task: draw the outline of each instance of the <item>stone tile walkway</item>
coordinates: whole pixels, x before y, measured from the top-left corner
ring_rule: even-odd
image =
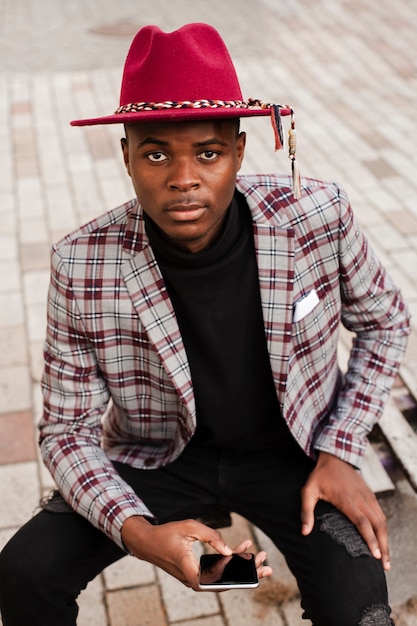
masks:
[[[223,34],[235,61],[245,96],[291,104],[296,109],[299,140],[299,160],[302,174],[340,182],[346,187],[360,221],[374,246],[404,293],[414,315],[413,330],[404,367],[412,381],[417,381],[417,286],[417,158],[415,147],[417,132],[417,1],[409,0],[369,2],[365,0],[199,0],[154,0],[148,3],[136,0],[74,0],[58,3],[54,0],[0,0],[0,493],[0,546],[33,512],[41,495],[51,487],[50,477],[39,461],[35,426],[41,411],[39,380],[41,373],[50,244],[68,231],[132,196],[130,182],[124,171],[119,145],[120,127],[70,128],[69,119],[111,113],[117,106],[122,65],[131,39],[140,26],[154,22],[167,31],[192,21],[211,22]],[[81,596],[79,625],[122,626],[225,626],[229,624],[296,626],[303,623],[297,599],[278,605],[275,598],[294,594],[294,583],[279,554],[259,532],[238,518],[227,532],[234,544],[249,531],[258,543],[268,547],[277,574],[255,593],[195,594],[151,566],[128,558],[105,572]],[[275,153],[268,119],[246,120],[243,125],[249,136],[245,173],[290,170],[285,153]],[[412,595],[414,573],[397,568],[394,604],[402,608],[401,625],[417,626],[413,604],[403,605]]]

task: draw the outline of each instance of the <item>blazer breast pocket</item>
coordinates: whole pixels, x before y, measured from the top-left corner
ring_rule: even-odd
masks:
[[[314,288],[305,295],[305,296],[301,298],[294,304],[293,311],[293,316],[292,320],[294,324],[300,321],[313,311],[318,304],[319,300],[316,290]]]

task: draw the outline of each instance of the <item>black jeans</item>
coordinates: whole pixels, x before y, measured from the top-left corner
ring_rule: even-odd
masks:
[[[364,542],[348,520],[327,503],[321,502],[316,508],[315,528],[309,537],[302,536],[300,530],[300,491],[313,465],[289,438],[281,450],[238,453],[198,449],[190,445],[177,461],[160,470],[137,470],[121,464],[115,464],[122,477],[138,492],[161,523],[206,515],[214,508],[220,507],[240,514],[264,531],[283,553],[299,584],[305,616],[316,626],[387,626],[393,624],[390,618],[385,577],[381,564],[371,556]],[[53,512],[44,509],[19,530],[0,555],[0,605],[5,626],[75,626],[78,611],[76,599],[80,591],[107,566],[124,556],[124,552],[83,518],[72,512]]]

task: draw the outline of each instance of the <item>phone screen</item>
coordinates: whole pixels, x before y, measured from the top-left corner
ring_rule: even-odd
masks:
[[[216,590],[228,588],[253,588],[259,585],[255,562],[254,555],[249,553],[235,554],[229,556],[225,556],[217,554],[212,554],[202,555],[200,559],[200,588],[205,589]]]

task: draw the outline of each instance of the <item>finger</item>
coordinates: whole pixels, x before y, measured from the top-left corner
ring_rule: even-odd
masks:
[[[270,566],[264,564],[267,558],[266,552],[262,551],[255,555],[255,563],[257,571],[258,578],[261,579],[272,575],[273,571]]]
[[[378,560],[382,558],[382,552],[377,538],[372,525],[370,521],[366,515],[361,515],[360,517],[356,516],[356,519],[352,520],[362,537],[366,543],[372,555]]]
[[[186,585],[194,589],[198,589],[198,583],[200,570],[199,563],[192,552],[191,554],[184,554],[178,563],[177,572],[173,574],[173,575]]]
[[[233,553],[232,549],[228,546],[220,532],[194,520],[188,520],[188,539],[193,542],[198,541],[209,544],[214,550],[225,556],[228,556]]]
[[[384,521],[384,528],[378,528],[376,531],[378,541],[381,553],[381,557],[383,566],[386,571],[390,570],[391,568],[390,554],[388,540],[388,534],[386,528],[386,524]]]
[[[261,567],[265,562],[267,558],[267,556],[266,552],[262,551],[255,555],[255,563],[257,568]]]
[[[301,531],[304,536],[308,535],[312,532],[314,525],[314,511],[319,498],[311,489],[304,487],[301,493]]]
[[[271,567],[269,566],[261,566],[261,567],[257,569],[257,571],[258,579],[262,579],[272,575],[273,573],[273,571]]]
[[[385,570],[389,570],[391,566],[388,536],[387,522],[386,517],[376,497],[374,501],[377,511],[376,509],[375,519],[372,520],[374,532],[375,533],[381,555],[382,563]]]
[[[357,528],[367,544],[374,558],[381,559],[384,569],[389,570],[391,566],[390,559],[387,528],[386,523],[386,519],[378,504],[378,510],[376,515],[363,515],[356,524]]]

